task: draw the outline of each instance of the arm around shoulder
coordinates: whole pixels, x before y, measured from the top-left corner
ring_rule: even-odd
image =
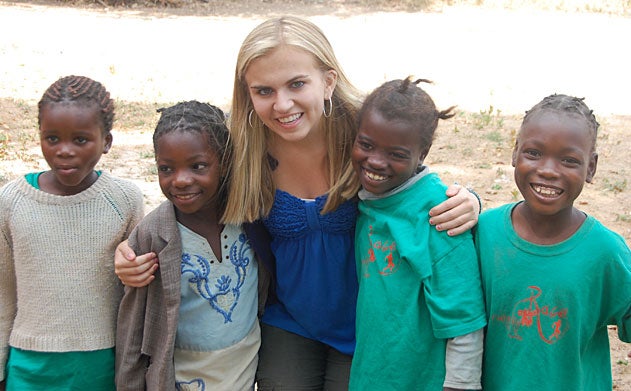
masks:
[[[481,211],[481,202],[476,193],[458,185],[452,185],[447,190],[446,195],[450,198],[435,206],[430,211],[430,224],[434,225],[438,231],[446,231],[451,236],[459,235],[473,228],[477,223],[479,215]]]

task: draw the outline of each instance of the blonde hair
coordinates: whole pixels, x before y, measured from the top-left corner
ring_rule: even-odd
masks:
[[[269,214],[274,200],[275,187],[272,180],[272,168],[267,151],[267,140],[270,132],[258,118],[252,118],[251,126],[248,119],[250,111],[254,109],[244,75],[252,61],[266,55],[280,46],[287,45],[301,49],[311,54],[323,71],[333,70],[337,71],[337,83],[332,96],[332,115],[320,118],[325,130],[329,168],[329,184],[328,199],[322,213],[336,209],[342,202],[355,196],[359,188],[359,183],[353,171],[350,156],[357,126],[357,115],[361,99],[360,94],[350,82],[342,70],[335,56],[331,45],[321,30],[315,25],[307,20],[291,16],[285,16],[266,21],[254,28],[245,39],[238,54],[235,75],[232,104],[229,125],[233,145],[234,157],[231,166],[231,176],[232,180],[226,209],[223,219],[225,223],[237,224],[254,221]]]

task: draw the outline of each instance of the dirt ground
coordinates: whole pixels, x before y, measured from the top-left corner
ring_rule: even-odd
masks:
[[[512,180],[510,156],[522,113],[546,95],[556,92],[586,97],[586,103],[594,110],[601,125],[598,141],[599,163],[594,183],[586,185],[577,205],[631,242],[631,186],[628,182],[631,164],[631,111],[626,93],[631,89],[631,61],[619,45],[623,38],[631,36],[631,18],[619,13],[570,12],[517,6],[507,9],[497,7],[443,6],[424,12],[395,11],[343,1],[209,1],[205,3],[182,2],[182,7],[161,9],[105,7],[97,2],[69,8],[43,2],[0,2],[0,130],[0,185],[26,172],[47,169],[38,147],[36,103],[45,89],[61,75],[82,74],[103,82],[118,102],[113,150],[102,159],[99,167],[136,182],[145,193],[147,212],[162,200],[153,163],[151,136],[157,117],[155,109],[181,100],[196,99],[209,101],[228,110],[237,49],[248,31],[267,17],[282,14],[298,14],[310,18],[325,31],[351,80],[366,92],[388,79],[405,77],[410,74],[435,80],[428,89],[440,108],[458,104],[458,116],[441,124],[426,163],[446,181],[470,185],[481,195],[486,209],[521,198]],[[631,390],[631,371],[627,356],[631,346],[619,342],[612,327],[610,331],[614,390]]]

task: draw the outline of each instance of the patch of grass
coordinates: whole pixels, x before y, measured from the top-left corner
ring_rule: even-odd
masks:
[[[490,141],[498,143],[498,144],[502,142],[503,141],[503,137],[501,133],[497,130],[494,130],[489,132],[484,135],[484,138]]]
[[[603,179],[603,186],[604,190],[613,192],[614,193],[620,193],[625,191],[627,186],[627,180],[625,179],[623,180],[611,181],[607,178]]]
[[[147,165],[143,171],[143,175],[149,177],[151,177],[151,180],[155,180],[157,177],[158,173],[157,166],[154,164],[150,164],[152,165]]]
[[[627,223],[631,222],[631,214],[616,214],[616,218],[615,221],[617,222],[619,221]]]
[[[498,129],[502,128],[504,124],[504,120],[501,114],[501,110],[497,109],[496,110],[491,104],[487,110],[481,110],[477,113],[473,113],[473,123],[476,128],[480,130],[486,128],[490,127],[494,127]]]
[[[155,126],[159,117],[159,113],[157,113],[157,109],[170,106],[172,103],[159,103],[116,101],[116,113],[115,128],[122,130],[140,128],[153,129]]]
[[[475,168],[480,169],[490,169],[492,167],[490,163],[484,162],[483,163],[479,163],[474,166]]]
[[[153,150],[144,150],[139,153],[140,158],[143,159],[150,159],[154,160],[155,159],[155,155]]]
[[[0,159],[4,159],[7,156],[9,148],[8,146],[9,140],[8,133],[7,135],[4,131],[0,131]]]

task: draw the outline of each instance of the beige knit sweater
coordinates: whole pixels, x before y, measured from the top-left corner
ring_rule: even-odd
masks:
[[[57,352],[94,350],[113,347],[115,343],[115,330],[117,310],[123,287],[114,273],[113,256],[116,246],[127,237],[143,215],[143,198],[140,189],[131,182],[116,178],[104,172],[92,186],[79,194],[68,196],[54,195],[35,189],[22,177],[7,184],[0,191],[0,380],[4,379],[4,371],[9,345],[26,350]]]

